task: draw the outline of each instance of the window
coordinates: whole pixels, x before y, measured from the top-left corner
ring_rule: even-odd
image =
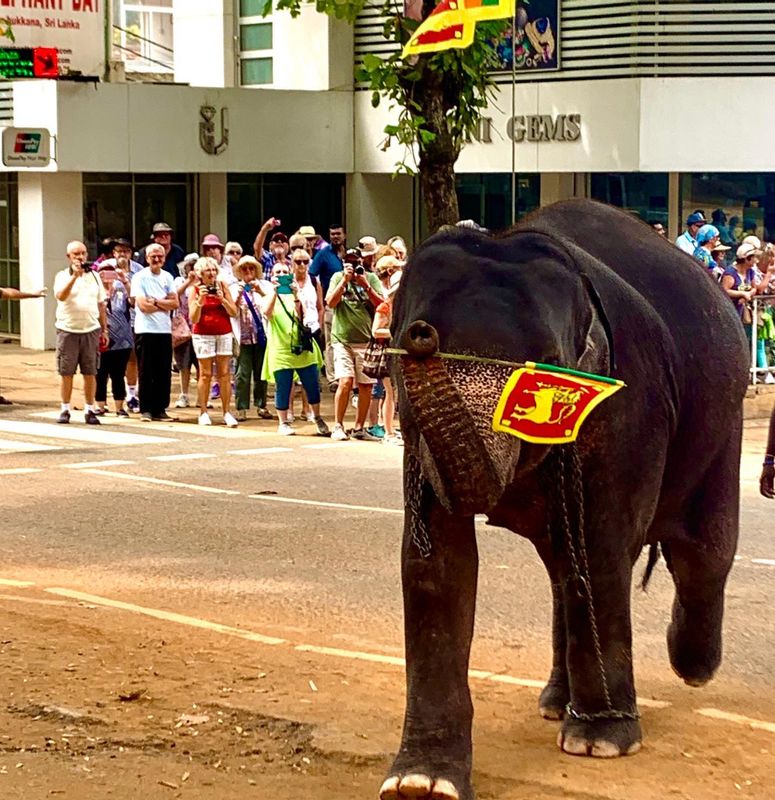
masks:
[[[616,206],[632,213],[645,222],[661,222],[667,229],[668,223],[668,173],[593,173],[590,178],[590,195],[593,199]]]
[[[706,217],[719,229],[722,242],[731,247],[738,245],[744,237],[753,234],[766,241],[775,234],[775,173],[693,173],[681,175],[680,224],[682,229],[687,216],[696,210],[702,210]]]
[[[496,230],[507,228],[511,223],[511,207],[512,177],[508,172],[498,174],[461,174],[457,176],[457,191],[460,219],[471,219],[489,229]],[[516,216],[518,220],[537,207],[540,201],[540,176],[536,174],[518,174],[516,181]]]
[[[174,69],[173,36],[173,0],[113,0],[113,59],[124,61],[127,72],[162,73],[172,73]]]
[[[264,16],[265,11],[271,10],[271,0],[239,0],[240,81],[242,86],[269,85],[274,83],[273,66],[273,28],[271,20]]]

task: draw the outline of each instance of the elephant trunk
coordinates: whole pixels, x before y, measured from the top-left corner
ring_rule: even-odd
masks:
[[[505,476],[499,474],[479,433],[473,417],[441,360],[436,357],[428,357],[424,351],[419,358],[408,355],[401,356],[401,369],[404,387],[412,417],[424,440],[433,463],[426,473],[439,499],[450,513],[471,515],[488,511],[496,504],[505,487]],[[420,455],[422,462],[424,454],[421,446]]]

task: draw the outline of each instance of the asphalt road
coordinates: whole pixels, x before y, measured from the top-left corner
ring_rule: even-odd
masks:
[[[399,565],[401,517],[400,448],[365,442],[332,443],[313,435],[313,425],[301,425],[297,437],[277,437],[273,424],[254,420],[234,431],[219,427],[203,430],[192,424],[143,424],[135,419],[120,425],[112,419],[95,431],[75,421],[68,427],[54,425],[53,414],[28,410],[4,410],[0,418],[0,465],[3,517],[0,540],[3,562],[0,579],[56,581],[57,585],[268,632],[293,629],[315,632],[316,643],[403,654]],[[775,504],[760,497],[755,486],[766,429],[756,423],[747,428],[743,468],[742,533],[738,560],[728,586],[724,666],[715,685],[722,694],[726,683],[772,692],[775,683],[771,664],[775,641],[771,596],[775,583]],[[480,586],[473,667],[530,670],[529,678],[543,678],[549,663],[549,594],[546,576],[530,544],[508,532],[480,524]],[[673,593],[669,577],[661,564],[647,594],[633,590],[636,675],[662,683],[672,681],[663,640]]]

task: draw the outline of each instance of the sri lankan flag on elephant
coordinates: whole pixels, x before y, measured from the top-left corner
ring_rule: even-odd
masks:
[[[594,408],[625,385],[621,380],[551,365],[530,362],[526,362],[525,366],[512,374],[502,393],[493,418],[493,430],[505,432],[532,443],[556,444],[574,441],[583,422]]]
[[[468,48],[473,42],[475,26],[478,21],[503,19],[513,17],[516,0],[442,0],[416,30],[402,52],[402,58],[423,53],[440,51],[453,48]]]

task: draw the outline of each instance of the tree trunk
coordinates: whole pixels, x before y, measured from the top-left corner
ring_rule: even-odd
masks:
[[[457,157],[457,153],[453,151],[435,153],[433,158],[427,158],[428,153],[421,155],[419,169],[420,182],[426,213],[429,233],[433,234],[444,224],[455,224],[459,219],[459,214],[454,167]]]

